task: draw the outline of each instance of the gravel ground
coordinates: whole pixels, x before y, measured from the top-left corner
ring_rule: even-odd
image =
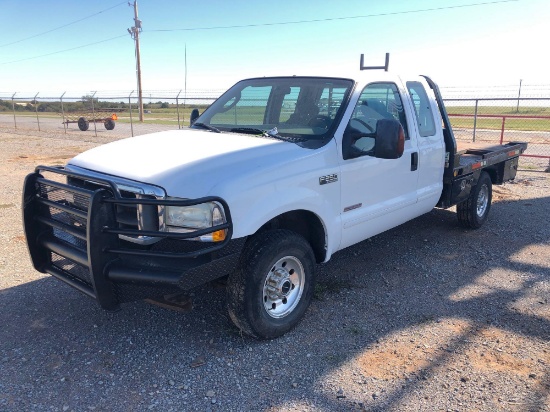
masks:
[[[22,179],[35,165],[61,163],[80,151],[119,137],[115,134],[43,133],[20,130],[0,132],[0,325],[0,411],[184,411],[550,411],[550,223],[550,174],[521,171],[515,182],[495,188],[490,219],[480,231],[466,231],[458,226],[454,210],[435,210],[408,223],[336,254],[328,264],[318,266],[319,281],[315,299],[300,326],[283,337],[272,341],[258,341],[240,335],[225,313],[224,288],[207,285],[193,292],[194,309],[184,314],[140,302],[125,305],[118,313],[105,313],[91,300],[49,276],[42,275],[32,270],[22,233],[20,212]]]

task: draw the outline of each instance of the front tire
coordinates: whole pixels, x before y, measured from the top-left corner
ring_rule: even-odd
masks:
[[[481,172],[481,173],[476,186],[472,190],[467,200],[457,205],[457,215],[459,222],[463,227],[477,229],[483,225],[487,219],[491,207],[492,195],[492,182],[490,176],[485,172]]]
[[[273,339],[286,333],[298,324],[307,310],[313,295],[315,279],[315,257],[310,245],[302,236],[288,230],[275,230],[256,235],[245,248],[238,269],[229,276],[227,286],[227,302],[230,318],[240,330],[251,336],[262,339]]]

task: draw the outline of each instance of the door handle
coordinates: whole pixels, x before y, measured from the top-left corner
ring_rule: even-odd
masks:
[[[411,171],[416,171],[418,168],[418,152],[415,152],[411,153]]]

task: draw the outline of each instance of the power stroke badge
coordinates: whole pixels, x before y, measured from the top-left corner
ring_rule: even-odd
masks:
[[[330,183],[332,183],[338,181],[338,175],[336,174],[332,174],[320,177],[319,178],[319,183],[320,185],[324,185]]]

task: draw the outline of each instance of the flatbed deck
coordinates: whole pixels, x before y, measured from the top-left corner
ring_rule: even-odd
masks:
[[[468,174],[475,170],[489,166],[517,157],[525,151],[527,147],[527,143],[523,142],[512,142],[502,145],[498,145],[464,142],[457,142],[457,151],[455,157],[455,161],[454,176],[461,176]]]

